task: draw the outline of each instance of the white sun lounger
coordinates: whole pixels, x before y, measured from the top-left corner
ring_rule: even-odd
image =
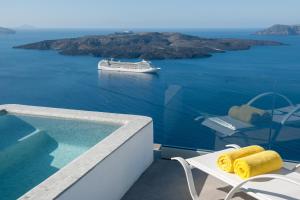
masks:
[[[224,137],[231,136],[237,133],[250,130],[262,128],[266,128],[267,124],[264,126],[255,126],[251,124],[243,122],[239,120],[233,118],[227,115],[228,116],[219,116],[206,118],[201,124],[215,131],[219,136]],[[285,96],[279,93],[267,92],[268,93],[263,93],[255,97],[248,102],[247,105],[251,105],[258,100],[266,96],[275,95],[281,98],[286,101],[289,105],[285,107],[274,109],[274,111],[269,111],[272,116],[272,121],[280,126],[287,124],[291,124],[295,123],[300,122],[300,105],[296,105],[290,100]]]
[[[300,173],[296,171],[300,166],[298,164],[292,171],[284,168],[279,171],[275,173],[256,176],[248,179],[247,180],[243,180],[237,176],[237,175],[225,172],[219,169],[216,164],[216,160],[220,154],[230,150],[231,149],[225,149],[225,150],[212,153],[187,159],[176,157],[172,158],[172,160],[176,160],[180,162],[184,169],[188,184],[189,190],[193,200],[200,200],[199,196],[196,191],[192,174],[191,169],[198,169],[234,187],[232,189],[226,196],[225,200],[230,200],[234,194],[238,191],[242,191],[255,198],[259,200],[300,200]],[[240,148],[239,146],[235,145],[227,145],[227,147]]]

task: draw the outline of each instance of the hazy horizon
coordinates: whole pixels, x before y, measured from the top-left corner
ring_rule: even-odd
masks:
[[[181,28],[201,28],[205,29],[216,28],[261,28],[270,26],[274,24],[300,24],[300,16],[298,9],[300,6],[300,1],[296,0],[266,0],[262,1],[258,0],[247,1],[233,0],[222,1],[216,0],[205,1],[201,0],[187,0],[183,1],[177,0],[166,0],[162,2],[158,0],[147,1],[131,0],[124,1],[118,0],[101,0],[103,1],[92,0],[76,2],[69,0],[55,0],[44,2],[36,0],[28,0],[23,2],[19,2],[15,0],[2,0],[0,4],[0,27],[17,28],[25,24],[39,28],[83,28],[92,29],[96,28],[127,29],[166,28],[164,29]]]
[[[38,27],[34,26],[30,27],[23,27],[23,25],[10,27],[11,26],[1,26],[0,24],[0,27],[5,28],[19,30],[66,30],[70,30],[74,29],[74,30],[78,29],[87,30],[118,30],[122,31],[133,30],[176,30],[180,29],[187,30],[215,30],[213,29],[220,30],[231,30],[229,29],[236,30],[252,30],[263,29],[268,27],[272,25],[261,27],[168,27],[170,28],[162,27],[113,27]]]

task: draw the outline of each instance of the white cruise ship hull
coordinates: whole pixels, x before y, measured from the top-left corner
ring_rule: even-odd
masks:
[[[132,69],[120,68],[122,67],[118,68],[113,68],[101,66],[98,66],[99,71],[100,70],[111,71],[126,72],[144,73],[157,73],[160,69],[161,68],[157,68],[141,69]]]
[[[131,66],[136,66],[140,63],[145,63],[149,64],[145,61],[144,61],[136,63],[132,63],[132,64],[127,62],[121,63],[123,62],[115,62],[111,61],[110,63],[112,64],[107,65],[108,61],[104,60],[105,61],[100,61],[98,64],[98,68],[99,70],[108,71],[125,72],[144,73],[157,73],[160,69],[161,68],[151,67],[143,68],[137,67],[133,67]],[[127,67],[130,66],[132,67]]]

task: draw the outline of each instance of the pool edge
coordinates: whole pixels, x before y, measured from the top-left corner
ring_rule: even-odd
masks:
[[[75,119],[90,120],[102,122],[109,122],[122,124],[123,125],[106,138],[98,143],[86,152],[74,160],[56,173],[51,176],[19,198],[20,200],[45,199],[52,199],[59,198],[62,196],[79,181],[83,180],[85,176],[99,166],[102,162],[104,163],[105,159],[109,158],[123,146],[131,141],[139,133],[143,132],[143,129],[147,129],[146,133],[142,134],[148,139],[143,141],[148,148],[144,150],[138,143],[135,151],[140,151],[146,154],[147,160],[145,165],[140,167],[136,175],[130,175],[135,179],[132,179],[131,183],[123,187],[123,190],[129,187],[129,185],[134,183],[137,178],[153,161],[152,149],[153,141],[153,123],[151,118],[143,116],[122,114],[105,113],[101,112],[86,111],[55,108],[42,107],[13,104],[7,104],[3,105],[0,105],[0,110],[4,109],[10,112],[25,114],[60,117]],[[120,195],[127,191],[120,191]],[[130,155],[126,156],[130,159]],[[112,194],[113,197],[116,194]]]

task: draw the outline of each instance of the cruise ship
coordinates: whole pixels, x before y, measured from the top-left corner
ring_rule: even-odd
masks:
[[[126,62],[116,61],[104,59],[105,60],[101,60],[98,64],[98,69],[101,70],[113,71],[126,72],[145,73],[157,73],[160,69],[161,68],[154,67],[151,63],[151,62],[143,60],[139,62]]]

